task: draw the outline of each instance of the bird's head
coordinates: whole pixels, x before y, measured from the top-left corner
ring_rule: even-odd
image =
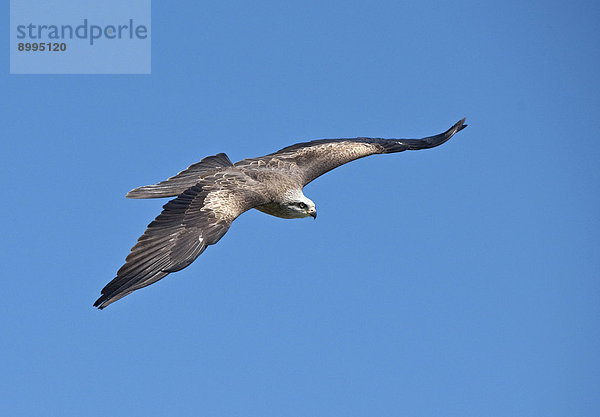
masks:
[[[288,218],[297,218],[312,217],[316,220],[317,213],[315,203],[309,199],[301,193],[292,193],[288,194],[284,205],[287,212]]]

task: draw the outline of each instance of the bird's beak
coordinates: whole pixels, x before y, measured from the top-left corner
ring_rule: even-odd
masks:
[[[316,219],[317,218],[317,214],[316,210],[311,210],[313,211],[309,211],[308,214],[314,218],[312,219]]]

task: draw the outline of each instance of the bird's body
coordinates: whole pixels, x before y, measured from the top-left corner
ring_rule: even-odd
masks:
[[[127,194],[127,198],[148,198],[177,197],[163,206],[163,211],[150,225],[134,247],[114,279],[102,289],[102,295],[93,305],[101,309],[132,292],[158,281],[170,273],[183,269],[193,262],[208,246],[216,243],[227,231],[232,222],[244,212],[252,208],[274,216],[287,219],[309,217],[317,218],[315,204],[302,193],[304,186],[319,176],[350,161],[374,154],[390,153],[435,147],[445,142],[466,126],[463,119],[442,134],[422,139],[383,139],[373,138],[327,139],[295,144],[263,157],[242,160],[234,164],[222,153],[208,157],[163,182],[134,189]]]

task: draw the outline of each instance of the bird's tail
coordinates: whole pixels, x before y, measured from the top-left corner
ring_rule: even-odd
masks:
[[[127,198],[138,199],[160,198],[177,196],[198,183],[202,176],[217,169],[225,167],[234,166],[225,153],[220,153],[216,155],[207,157],[199,162],[191,165],[187,169],[168,179],[157,184],[139,187],[130,191],[126,196]]]

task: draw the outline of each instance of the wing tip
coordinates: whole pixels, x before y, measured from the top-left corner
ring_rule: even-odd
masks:
[[[445,132],[441,134],[415,141],[419,144],[416,148],[411,149],[423,149],[436,147],[446,142],[452,138],[456,133],[462,130],[468,126],[465,124],[466,118],[462,118]]]
[[[92,305],[100,310],[102,310],[111,304],[119,300],[125,296],[131,293],[133,291],[115,291],[111,292],[103,293]]]
[[[114,280],[101,290],[101,296],[94,302],[93,306],[101,310],[116,301],[129,294],[132,291],[126,292],[128,291],[119,291],[119,287],[115,288],[109,287]]]
[[[468,126],[465,122],[467,117],[463,117],[462,119],[455,123],[452,127],[442,134],[438,135],[428,138],[430,143],[430,147],[435,147],[440,145],[444,143],[454,136],[458,132],[462,130]]]
[[[465,125],[466,117],[464,117],[460,120],[451,128],[448,130],[450,131],[454,130],[453,134],[458,132],[462,130],[468,126],[466,123]]]
[[[105,302],[107,299],[106,295],[103,294],[103,295],[96,300],[93,305],[93,307],[95,307],[99,310],[101,310],[105,308],[107,304],[105,306]]]

